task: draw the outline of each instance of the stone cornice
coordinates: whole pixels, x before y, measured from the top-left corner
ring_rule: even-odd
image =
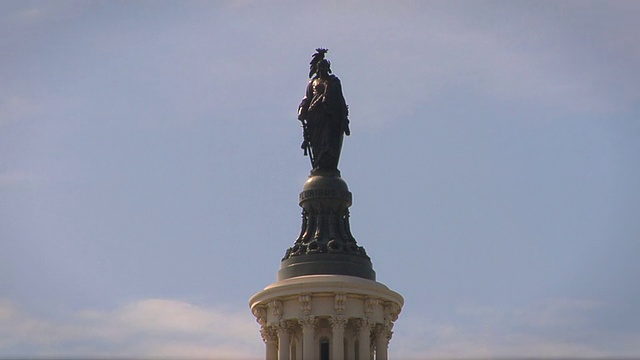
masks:
[[[263,303],[276,299],[285,298],[302,294],[320,294],[324,293],[329,294],[356,294],[371,298],[379,299],[385,303],[395,303],[399,309],[404,305],[404,298],[399,294],[391,290],[385,285],[375,281],[352,276],[338,275],[309,275],[282,280],[268,286],[262,291],[251,297],[250,302],[251,308],[260,305],[267,305]]]

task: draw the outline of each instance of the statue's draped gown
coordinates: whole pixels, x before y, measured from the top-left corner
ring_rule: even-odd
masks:
[[[326,78],[316,77],[309,82],[305,96],[300,105],[300,110],[306,114],[307,125],[310,136],[309,140],[314,162],[314,170],[325,171],[337,171],[344,133],[348,125],[348,109],[342,91],[340,80],[335,75],[330,75]]]

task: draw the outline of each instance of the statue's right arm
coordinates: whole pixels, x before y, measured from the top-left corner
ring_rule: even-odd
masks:
[[[298,120],[303,121],[306,117],[310,101],[310,97],[305,96],[302,100],[298,108]]]
[[[301,104],[298,109],[298,120],[302,121],[305,120],[306,116],[306,108],[302,106],[304,105],[302,104]]]
[[[313,96],[312,82],[311,80],[307,86],[305,97],[302,100],[299,106],[298,111],[298,120],[302,121],[302,120],[306,119],[306,117],[309,105]]]

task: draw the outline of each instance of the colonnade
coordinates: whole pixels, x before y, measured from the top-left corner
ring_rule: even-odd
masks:
[[[356,277],[339,275],[313,275],[293,278],[279,281],[253,296],[250,300],[250,307],[260,326],[260,331],[266,346],[266,360],[388,360],[388,348],[394,324],[401,310],[404,300],[398,293],[392,291],[382,284],[371,280]]]
[[[349,319],[339,316],[324,318],[312,316],[307,316],[298,320],[284,320],[277,324],[263,327],[261,331],[263,339],[266,344],[266,360],[388,360],[388,347],[392,332],[389,325],[376,324],[364,319]],[[328,352],[323,353],[321,343],[323,339],[328,342]],[[330,337],[322,337],[318,334],[325,334],[330,331]],[[329,328],[321,325],[329,323]]]

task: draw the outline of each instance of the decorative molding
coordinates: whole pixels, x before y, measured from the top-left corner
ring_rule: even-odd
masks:
[[[336,294],[335,297],[334,304],[334,308],[337,313],[342,313],[344,310],[345,312],[347,295],[345,294]]]
[[[311,297],[313,297],[309,294],[301,294],[298,299],[301,305],[301,309],[303,313],[307,315],[311,313]]]
[[[281,320],[283,315],[282,302],[278,300],[273,300],[268,303],[269,308],[271,308],[273,313],[275,322],[277,322]]]
[[[267,342],[268,332],[265,326],[261,326],[260,331],[261,337],[263,341],[264,342],[266,343]]]
[[[348,208],[352,205],[352,194],[348,190],[346,184],[338,174],[334,173],[321,174],[317,173],[311,176],[299,196],[299,203],[302,208],[302,224],[300,233],[293,246],[286,250],[283,261],[299,255],[322,253],[330,253],[345,254],[369,260],[364,248],[358,245],[351,231],[349,221],[350,216]]]
[[[388,331],[391,331],[393,329],[394,325],[394,323],[390,321],[385,321],[385,326]]]
[[[370,317],[373,315],[375,308],[378,305],[382,302],[378,299],[374,298],[366,298],[365,301],[364,314],[365,312],[366,317]]]
[[[388,321],[395,322],[398,318],[399,314],[401,310],[401,307],[397,304],[393,302],[387,302],[385,305],[384,311],[385,315],[385,320],[390,320]]]
[[[252,309],[252,314],[256,317],[256,321],[263,327],[266,323],[266,311],[264,307],[260,306],[257,306]]]

